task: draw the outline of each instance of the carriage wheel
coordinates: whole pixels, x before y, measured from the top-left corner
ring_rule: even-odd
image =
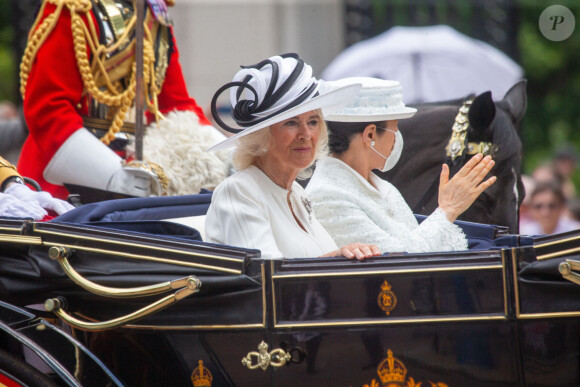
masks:
[[[47,376],[25,362],[17,358],[2,350],[0,350],[0,386],[13,387],[27,386],[36,387],[57,387],[59,386]]]

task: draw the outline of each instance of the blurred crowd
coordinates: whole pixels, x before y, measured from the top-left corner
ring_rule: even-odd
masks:
[[[533,235],[539,235],[560,233],[580,229],[580,198],[574,183],[573,177],[579,162],[579,156],[577,151],[571,144],[561,148],[547,161],[537,166],[530,175],[522,176],[526,194],[520,208],[520,234]]]

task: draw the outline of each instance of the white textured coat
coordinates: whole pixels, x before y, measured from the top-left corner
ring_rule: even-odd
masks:
[[[371,173],[371,179],[378,190],[358,173],[339,159],[329,157],[318,161],[315,171],[305,191],[311,201],[317,218],[335,240],[336,244],[340,246],[356,242],[376,244],[382,252],[422,252],[466,250],[468,246],[466,237],[460,227],[448,221],[444,212],[438,209],[419,225],[411,210],[398,190],[393,185]]]

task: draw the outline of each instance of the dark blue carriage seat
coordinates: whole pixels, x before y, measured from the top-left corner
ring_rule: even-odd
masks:
[[[189,217],[199,217],[206,214],[211,202],[212,193],[208,191],[203,193],[192,195],[157,197],[119,199],[87,204],[55,218],[52,222],[59,222],[91,225],[129,231],[159,235],[180,237],[189,239],[202,240],[202,234],[194,227],[164,220]],[[510,235],[497,237],[498,226],[462,221],[454,222],[461,227],[467,236],[470,250],[484,250],[502,247],[513,247],[521,245],[522,239],[518,236]],[[422,215],[415,215],[418,221],[421,222],[427,217]]]
[[[457,220],[453,223],[461,227],[468,239],[468,244],[469,250],[486,250],[507,247],[514,247],[521,246],[523,242],[531,244],[531,240],[523,239],[517,235],[510,235],[498,236],[498,231],[502,227],[495,225],[491,225]],[[416,218],[420,224],[428,216],[415,214]]]
[[[189,216],[194,216],[205,215],[210,204],[212,192],[199,194],[179,196],[170,196],[139,198],[118,199],[86,204],[77,208],[54,219],[62,222],[79,223],[83,223],[99,221],[115,221],[156,220]]]
[[[55,218],[51,222],[82,224],[111,228],[120,230],[167,236],[172,236],[196,240],[203,240],[200,232],[194,228],[182,224],[166,221],[168,219],[202,216],[206,214],[210,204],[212,193],[209,192],[191,195],[118,199],[86,204]]]

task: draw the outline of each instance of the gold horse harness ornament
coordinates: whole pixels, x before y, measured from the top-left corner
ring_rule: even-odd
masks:
[[[470,123],[468,116],[469,111],[473,102],[473,99],[469,99],[464,101],[457,114],[452,129],[452,135],[446,147],[446,156],[450,158],[453,162],[457,158],[463,156],[464,154],[472,156],[478,153],[482,153],[484,155],[492,155],[497,149],[492,142],[467,142],[467,136]]]
[[[472,156],[481,153],[485,156],[488,155],[492,156],[498,150],[498,146],[490,142],[469,142],[467,137],[470,124],[468,114],[474,99],[471,98],[464,101],[457,114],[452,128],[452,133],[450,138],[446,147],[446,154],[445,163],[452,167],[457,167],[458,170],[461,165],[458,160],[456,163],[456,158],[467,159],[463,156]],[[432,183],[421,198],[413,208],[413,213],[421,213],[430,199],[436,194],[439,181],[439,175],[437,174]],[[452,170],[452,174],[456,171]]]

